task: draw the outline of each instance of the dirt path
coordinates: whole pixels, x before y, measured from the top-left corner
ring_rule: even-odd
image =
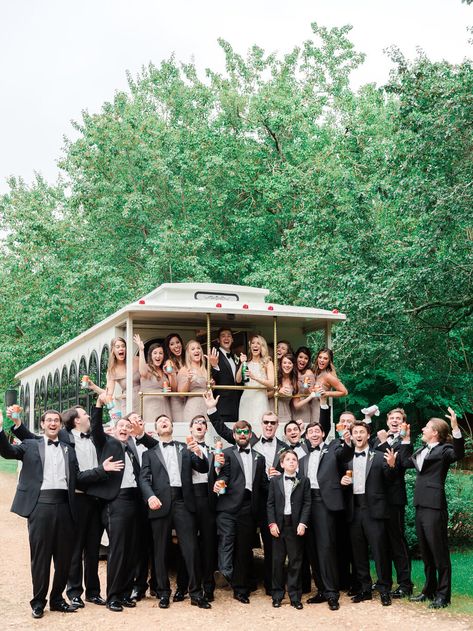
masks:
[[[13,474],[0,473],[0,531],[1,535],[0,608],[2,619],[2,630],[48,627],[61,630],[100,631],[113,627],[114,631],[121,629],[159,627],[180,629],[201,628],[214,628],[220,631],[234,630],[245,631],[262,630],[269,631],[277,626],[282,629],[288,629],[290,625],[296,625],[297,631],[312,631],[316,627],[324,631],[346,630],[355,631],[385,630],[389,631],[468,630],[473,629],[473,621],[471,617],[452,614],[447,611],[430,612],[424,606],[398,602],[387,608],[382,608],[378,600],[357,605],[352,604],[346,596],[341,597],[341,609],[337,612],[330,612],[325,604],[304,606],[303,611],[296,611],[287,604],[277,611],[272,608],[270,599],[259,591],[251,596],[251,605],[242,605],[234,601],[229,592],[219,591],[210,611],[202,611],[191,606],[188,600],[171,606],[168,610],[159,610],[156,599],[146,598],[133,610],[126,610],[122,613],[112,613],[102,607],[90,605],[74,614],[64,614],[52,613],[46,610],[44,618],[36,621],[31,618],[29,603],[31,596],[31,585],[26,521],[9,511],[16,484],[16,478]],[[105,564],[101,561],[101,582],[105,584]]]

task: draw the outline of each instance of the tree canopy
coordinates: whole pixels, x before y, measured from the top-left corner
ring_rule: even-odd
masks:
[[[255,46],[243,57],[228,42],[219,41],[227,64],[223,74],[208,69],[202,78],[192,64],[180,64],[174,57],[148,66],[96,114],[85,112],[76,124],[77,140],[65,142],[60,181],[50,184],[38,176],[32,186],[11,178],[9,192],[0,198],[0,217],[5,236],[0,245],[0,391],[12,383],[16,372],[124,305],[163,282],[204,281],[252,284],[269,288],[274,301],[341,310],[348,314],[348,321],[333,332],[337,368],[351,393],[341,404],[356,408],[377,401],[383,411],[402,404],[417,419],[448,403],[464,413],[473,411],[472,349],[473,275],[473,161],[473,68],[470,59],[458,65],[431,61],[423,54],[409,61],[397,49],[389,51],[395,66],[387,86],[366,85],[355,92],[350,86],[350,73],[364,61],[349,39],[350,26],[328,29],[313,23],[313,38],[280,57]]]

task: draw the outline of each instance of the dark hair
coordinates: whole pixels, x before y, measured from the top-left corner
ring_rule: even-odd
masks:
[[[241,429],[248,428],[250,431],[251,433],[252,428],[250,423],[244,420],[240,420],[236,422],[235,422],[233,426],[233,431],[235,431],[235,429]]]
[[[200,414],[193,417],[189,424],[190,427],[192,427],[194,423],[195,422],[199,421],[205,423],[206,426],[208,426],[208,424],[207,420],[204,415]]]
[[[281,453],[279,457],[279,461],[281,465],[282,464],[286,455],[289,454],[291,454],[295,456],[298,461],[299,459],[297,454],[293,449],[289,448],[288,449],[284,449]]]
[[[135,414],[139,416],[143,423],[143,420],[138,412],[134,411],[130,412],[130,413],[123,417],[124,420],[126,420],[130,421],[130,417]]]
[[[302,353],[308,356],[308,360],[307,365],[305,369],[306,370],[310,368],[310,364],[312,355],[310,349],[306,346],[301,346],[296,350],[295,355],[296,362],[299,354]]]
[[[321,353],[327,353],[329,357],[329,362],[326,368],[327,372],[335,372],[334,365],[334,358],[332,349],[325,347],[318,350],[315,360],[313,370],[315,376],[318,376],[321,372],[318,367],[318,363],[317,362],[318,358]]]
[[[284,344],[287,346],[288,350],[286,354],[291,354],[293,353],[292,348],[290,342],[284,339],[282,339],[277,341],[277,345],[276,346],[280,344]]]
[[[165,414],[159,414],[161,415],[157,416],[154,422],[155,423],[157,423],[160,419],[164,417],[168,419],[172,424],[173,422],[169,415]]]
[[[155,375],[158,379],[162,377],[164,373],[163,369],[163,365],[165,360],[165,351],[163,343],[159,342],[151,344],[147,352],[147,364],[149,369],[151,373]],[[157,368],[152,364],[151,359],[152,352],[158,348],[163,348],[163,360],[160,367]]]
[[[223,326],[224,327],[220,327],[217,332],[217,338],[219,338],[221,333],[224,331],[229,331],[233,338],[233,332],[231,328]]]
[[[294,420],[289,420],[284,426],[283,432],[285,436],[287,427],[293,424],[297,426],[300,431],[300,429],[299,424]]]
[[[309,423],[308,424],[305,429],[305,433],[307,433],[307,430],[310,428],[314,427],[318,427],[325,433],[323,428],[319,421],[313,421]]]
[[[41,416],[40,419],[40,423],[44,422],[45,418],[47,414],[55,414],[59,416],[60,422],[62,422],[62,420],[61,413],[58,411],[54,409],[48,409],[50,410],[46,410]]]
[[[356,420],[352,426],[351,431],[356,427],[365,427],[369,435],[371,432],[370,424],[367,423],[363,421],[357,420]]]
[[[183,341],[181,337],[178,333],[172,333],[167,335],[164,341],[165,360],[169,359],[177,364],[178,368],[181,368],[184,364],[184,352],[185,346]],[[180,358],[173,354],[169,347],[170,342],[173,337],[177,337],[181,344],[182,350],[182,354]]]
[[[75,428],[75,421],[79,416],[78,409],[85,409],[81,406],[77,405],[64,411],[61,415],[61,419],[64,426],[68,431],[70,431]]]
[[[293,394],[296,394],[298,390],[298,386],[297,371],[295,360],[293,354],[288,353],[281,358],[278,363],[278,382],[279,386],[282,383],[284,375],[282,368],[282,363],[283,359],[288,359],[292,362],[293,366],[292,371],[288,374],[293,390]]]

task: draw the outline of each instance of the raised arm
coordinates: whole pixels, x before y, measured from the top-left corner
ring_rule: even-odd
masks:
[[[98,448],[102,448],[106,441],[106,437],[103,426],[103,420],[102,397],[105,395],[100,395],[97,400],[96,405],[92,408],[91,413],[91,434],[95,444]]]

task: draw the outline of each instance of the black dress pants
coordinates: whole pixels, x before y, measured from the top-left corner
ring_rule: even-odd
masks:
[[[252,582],[252,550],[256,529],[256,522],[251,509],[251,499],[244,501],[238,513],[218,512],[217,517],[218,549],[218,567],[221,572],[230,578],[235,594],[249,596]]]
[[[339,585],[336,540],[336,513],[327,509],[319,493],[312,491],[311,512],[310,527],[309,531],[311,539],[311,547],[313,558],[313,564],[315,568],[318,591],[322,592],[326,598],[339,598]]]
[[[271,593],[272,587],[272,564],[273,542],[273,538],[268,528],[267,505],[267,494],[263,493],[260,499],[260,510],[258,518],[258,524],[263,545],[264,559],[264,586],[267,593]]]
[[[156,576],[154,560],[154,551],[152,530],[148,514],[147,506],[144,503],[139,505],[136,517],[137,535],[136,558],[134,584],[134,588],[140,595],[144,596],[149,586],[152,591],[156,591]]]
[[[398,585],[407,591],[411,591],[413,587],[411,579],[411,565],[408,547],[404,532],[405,512],[405,507],[398,505],[389,505],[389,519],[386,523],[386,529],[389,543],[390,555],[395,567]]]
[[[380,592],[388,592],[390,588],[390,579],[391,573],[390,562],[386,538],[385,520],[379,519],[374,519],[370,516],[368,507],[364,504],[359,506],[355,503],[353,519],[350,525],[350,535],[357,574],[362,591],[372,591],[372,582],[370,573],[369,552],[370,547],[376,569],[377,577],[377,587]]]
[[[173,498],[171,504],[170,510],[167,515],[150,520],[153,534],[155,571],[156,569],[157,594],[159,598],[170,596],[171,592],[167,564],[167,554],[172,528],[175,528],[180,548],[186,567],[189,578],[189,592],[193,600],[202,597],[202,592],[199,555],[194,516],[186,507],[182,498]]]
[[[69,599],[82,596],[83,590],[83,579],[85,584],[85,598],[100,596],[100,583],[98,573],[100,543],[103,531],[102,516],[102,503],[99,498],[76,492],[76,503],[78,516],[77,533],[75,540],[67,586],[67,595]]]
[[[133,587],[135,565],[136,537],[136,516],[138,508],[139,494],[138,489],[121,489],[116,498],[105,506],[105,520],[109,541],[109,548],[107,564],[107,602],[115,601],[130,597]]]
[[[272,595],[273,599],[281,600],[284,596],[285,590],[285,573],[284,568],[286,556],[288,560],[287,579],[287,589],[291,602],[296,602],[301,600],[302,596],[302,577],[301,573],[304,543],[304,537],[298,536],[289,516],[289,519],[286,518],[278,538],[272,536]]]
[[[448,525],[448,512],[444,510],[434,509],[416,506],[416,528],[420,551],[424,564],[425,582],[422,592],[428,596],[442,599],[449,603],[451,598],[451,563],[448,545],[447,529]]]
[[[45,608],[50,579],[51,559],[54,564],[54,572],[53,583],[50,595],[50,605],[56,605],[64,600],[63,594],[67,581],[76,533],[75,526],[69,507],[68,491],[42,491],[37,504],[28,518],[28,528],[30,548],[32,581],[33,585],[33,597],[30,603],[32,608],[40,607]]]

